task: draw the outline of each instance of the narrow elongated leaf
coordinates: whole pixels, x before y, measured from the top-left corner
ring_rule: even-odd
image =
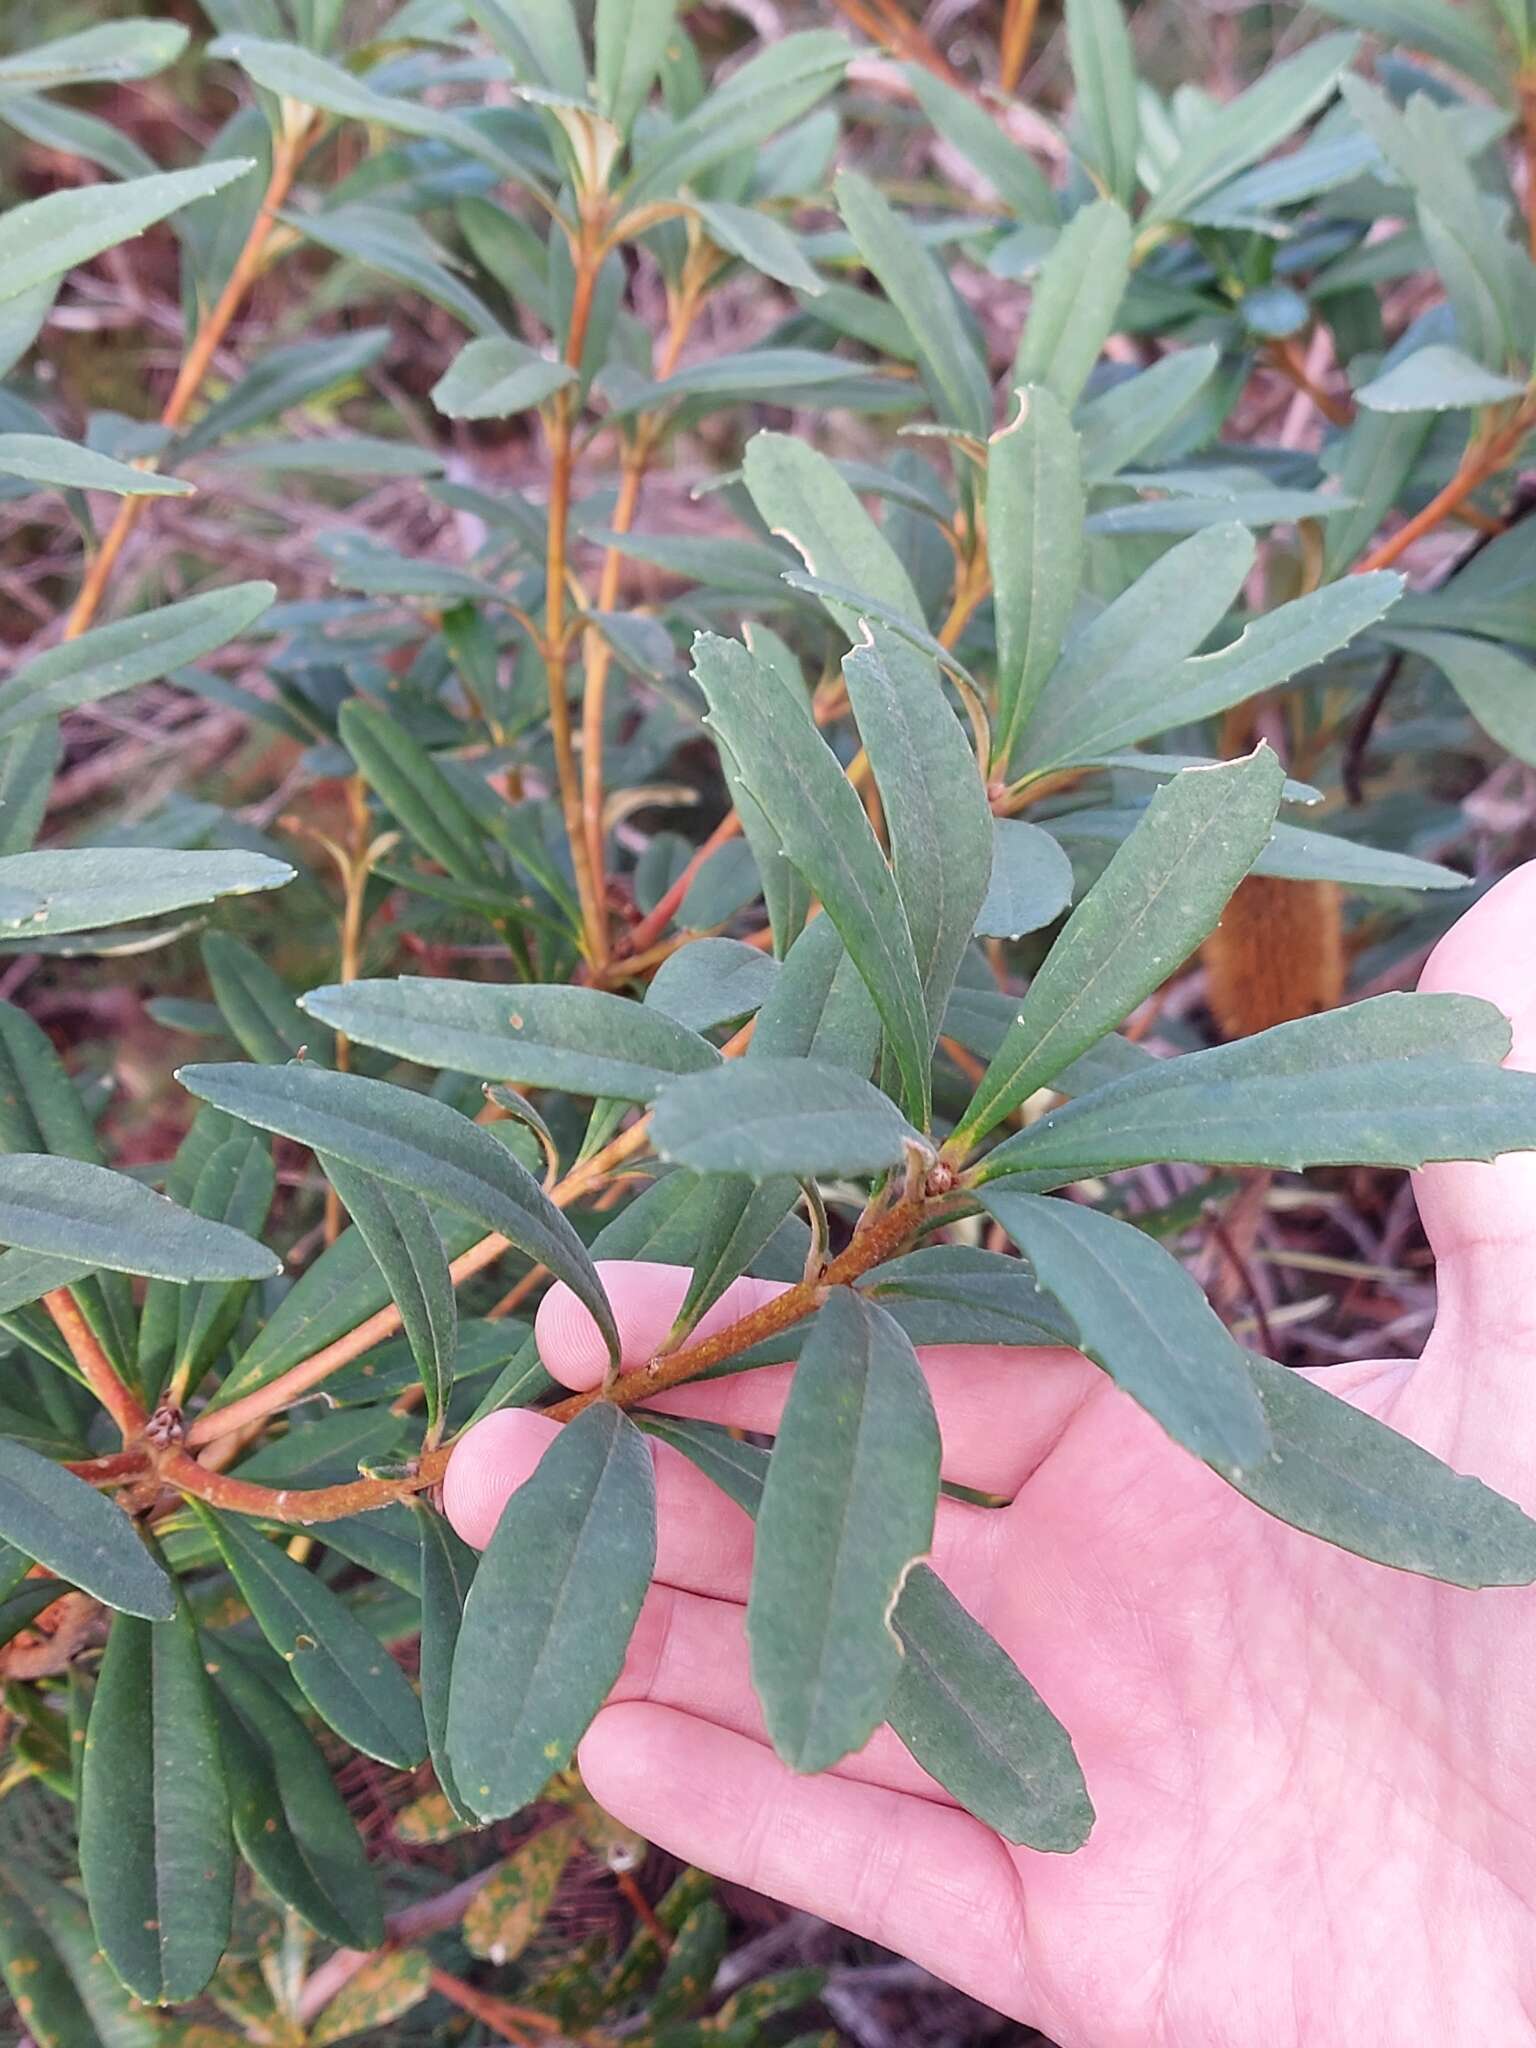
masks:
[[[430,1995],[432,1970],[431,1959],[425,1947],[401,1949],[387,1948],[370,1958],[323,2009],[306,2036],[311,2048],[326,2048],[357,2035],[379,2032],[420,2004]]]
[[[0,745],[0,857],[30,850],[40,830],[62,749],[58,721],[50,720],[29,726]]]
[[[251,1060],[277,1064],[302,1055],[330,1064],[335,1046],[329,1028],[305,1017],[279,976],[253,949],[229,933],[211,931],[203,935],[199,949],[215,1000],[232,1035]]]
[[[907,916],[928,1013],[930,1044],[936,1039],[963,954],[970,943],[991,876],[994,827],[978,761],[944,694],[938,671],[928,659],[882,626],[869,626],[860,645],[844,658],[843,671],[856,722],[885,806],[893,872]]]
[[[97,2048],[98,2038],[74,1981],[26,1895],[25,1880],[15,1885],[9,1873],[0,1880],[0,1973],[30,2040],[39,2048]]]
[[[1005,767],[1061,649],[1082,580],[1085,549],[1083,524],[1086,510],[1078,440],[1064,406],[1052,390],[1040,387],[1021,390],[1017,418],[989,442],[986,478],[986,514],[998,641],[998,710],[993,761]]]
[[[511,338],[480,337],[467,344],[431,391],[433,405],[449,419],[506,419],[538,405],[576,379],[577,371]]]
[[[812,725],[775,701],[780,694],[761,678],[762,663],[736,643],[701,634],[695,644],[695,675],[710,702],[709,726],[719,734],[745,786],[776,829],[785,852],[818,895],[863,976],[884,1023],[902,1079],[908,1109],[917,1123],[926,1123],[929,1102],[928,1027],[918,963],[901,897],[857,796],[827,744]]]
[[[423,1390],[430,1438],[435,1441],[441,1427],[453,1375],[457,1338],[457,1308],[448,1259],[426,1203],[410,1190],[386,1182],[322,1153],[319,1161],[377,1262],[401,1316],[402,1327],[414,1357]]]
[[[1156,1159],[1290,1168],[1346,1162],[1415,1168],[1437,1158],[1493,1158],[1498,1152],[1536,1145],[1536,1087],[1529,1076],[1497,1069],[1509,1046],[1505,1018],[1491,1006],[1458,996],[1393,994],[1281,1025],[1243,1040],[1154,1065],[1052,1111],[987,1157],[985,1175],[1016,1172],[1080,1179]]]
[[[1393,645],[1432,663],[1442,673],[1480,725],[1501,746],[1525,762],[1536,762],[1536,668],[1507,648],[1481,638],[1440,631],[1391,630],[1387,636]]]
[[[1523,396],[1524,382],[1494,372],[1453,346],[1434,344],[1419,348],[1356,390],[1357,403],[1369,410],[1390,413],[1476,409],[1502,403]]]
[[[231,851],[188,852],[134,847],[77,847],[29,851],[0,858],[0,903],[19,905],[14,911],[0,912],[0,941],[15,943],[144,920],[229,895],[244,895],[286,885],[295,876],[292,867],[261,854]]]
[[[649,1452],[634,1425],[614,1405],[598,1402],[565,1428],[503,1511],[466,1600],[453,1673],[447,1750],[459,1793],[482,1819],[501,1817],[532,1801],[552,1774],[564,1766],[616,1679],[651,1577],[655,1553],[655,1484]]]
[[[779,978],[759,1014],[748,1056],[809,1060],[851,1072],[866,1080],[880,1048],[880,1018],[867,989],[831,918],[818,918],[805,928],[788,951]]]
[[[594,1316],[617,1358],[617,1336],[601,1285],[579,1237],[532,1177],[491,1134],[438,1100],[366,1078],[298,1065],[270,1068],[234,1065],[183,1067],[177,1076],[191,1092],[247,1122],[296,1140],[468,1217],[503,1236],[566,1282]]]
[[[463,1919],[465,1941],[471,1953],[501,1965],[519,1957],[538,1932],[554,1902],[562,1873],[580,1841],[574,1822],[565,1819],[546,1827],[507,1858],[473,1900]]]
[[[354,699],[343,707],[338,723],[341,739],[365,779],[414,840],[452,875],[469,882],[494,884],[500,879],[486,852],[486,834],[439,766],[383,708]]]
[[[0,432],[0,474],[59,489],[99,490],[122,496],[189,496],[191,485],[130,466],[85,447],[50,435]]]
[[[1536,1524],[1520,1508],[1476,1479],[1460,1475],[1412,1441],[1296,1372],[1256,1357],[1247,1363],[1269,1426],[1273,1446],[1268,1456],[1234,1481],[1239,1491],[1276,1518],[1365,1558],[1460,1586],[1527,1585],[1536,1580]]]
[[[659,1010],[593,989],[547,985],[499,986],[448,979],[405,977],[390,981],[361,981],[310,991],[303,999],[304,1010],[359,1041],[430,1066],[459,1070],[481,1078],[630,1101],[648,1101],[668,1078],[717,1066],[720,1056],[709,1043]]]
[[[1497,40],[1478,15],[1447,0],[1318,0],[1319,12],[1359,28],[1374,31],[1390,40],[1441,58],[1500,98],[1508,88],[1507,60]]]
[[[1025,149],[1013,141],[987,108],[923,66],[914,64],[902,67],[908,85],[931,125],[981,172],[1006,203],[1015,221],[1054,227],[1059,217],[1058,201],[1050,185]]]
[[[1213,344],[1204,344],[1170,353],[1148,369],[1124,379],[1082,404],[1076,416],[1084,476],[1090,484],[1108,481],[1180,422],[1216,371],[1220,355]]]
[[[325,1938],[349,1947],[372,1950],[384,1940],[379,1889],[363,1845],[329,1770],[306,1729],[277,1691],[238,1656],[219,1660],[216,1683],[227,1703],[221,1733],[235,1837],[242,1854],[270,1889],[299,1912]]]
[[[1040,1851],[1071,1852],[1087,1841],[1095,1817],[1070,1736],[1007,1654],[974,1619],[928,1566],[919,1564],[907,1577],[893,1620],[905,1652],[889,1711],[891,1725],[914,1756],[962,1805],[1008,1840]]]
[[[140,1367],[146,1393],[161,1386],[161,1372],[167,1367],[182,1401],[204,1371],[211,1366],[233,1330],[249,1293],[249,1282],[213,1283],[191,1286],[156,1281],[148,1290],[140,1326]],[[223,1125],[227,1135],[215,1142],[199,1165],[189,1157],[186,1174],[173,1170],[174,1193],[185,1191],[185,1204],[192,1212],[256,1238],[265,1225],[275,1185],[275,1172],[269,1149],[260,1135],[226,1122],[211,1111],[203,1113],[209,1121]],[[157,1312],[162,1321],[167,1346],[160,1356],[151,1341]]]
[[[0,303],[12,300],[51,279],[58,278],[106,250],[135,237],[156,222],[199,199],[204,199],[255,168],[253,159],[233,159],[205,164],[193,169],[144,177],[108,186],[94,185],[62,190],[8,210],[0,219]]]
[[[1053,1294],[1077,1324],[1080,1348],[1178,1442],[1225,1477],[1251,1472],[1269,1451],[1269,1431],[1242,1352],[1189,1274],[1151,1236],[1102,1212],[1064,1200],[1012,1193],[996,1185],[982,1192],[983,1205],[1032,1262],[1039,1284]]]
[[[867,178],[848,170],[837,177],[835,191],[838,208],[860,254],[908,326],[921,363],[950,423],[981,437],[989,431],[993,412],[987,370],[961,317],[953,290],[931,253]]]
[[[1469,878],[1454,869],[1413,856],[1362,845],[1339,834],[1279,823],[1253,865],[1253,874],[1300,881],[1337,881],[1353,889],[1466,889]],[[1100,810],[1094,806],[1052,821],[1051,832],[1067,846],[1091,842],[1121,845],[1146,815],[1145,810],[1132,807]]]
[[[402,1769],[414,1769],[426,1751],[420,1702],[384,1646],[327,1585],[239,1517],[218,1515],[194,1502],[195,1511],[214,1540],[256,1622],[318,1714],[343,1737],[366,1754]]]
[[[1078,117],[1085,131],[1085,159],[1112,197],[1129,206],[1137,186],[1137,158],[1140,130],[1134,50],[1118,0],[1067,0],[1065,15],[1071,69],[1076,89]]]
[[[1182,963],[1215,925],[1226,902],[1269,838],[1285,779],[1278,761],[1266,746],[1244,760],[1217,768],[1184,770],[1154,796],[1137,831],[1125,841],[1075,912],[1028,990],[1016,1018],[963,1117],[957,1140],[970,1143],[1111,1030]]]
[[[769,529],[795,546],[811,573],[831,583],[844,583],[916,622],[923,620],[922,602],[895,548],[860,503],[854,491],[827,458],[795,436],[762,431],[748,442],[743,465],[744,480],[757,510]],[[828,607],[851,642],[860,637],[858,611],[829,603]]]
[[[467,10],[514,66],[517,77],[580,99],[586,91],[586,64],[576,17],[569,0],[486,0],[468,0]]]
[[[388,328],[376,327],[308,342],[300,342],[265,352],[225,396],[214,402],[179,440],[178,451],[182,458],[216,444],[225,437],[270,420],[361,375],[381,358],[392,339]]]
[[[650,93],[674,27],[678,0],[598,0],[594,25],[595,70],[599,106],[621,135],[627,136],[638,111]]]
[[[688,1077],[663,1089],[653,1113],[652,1137],[660,1155],[705,1173],[743,1174],[758,1182],[783,1174],[805,1179],[841,1173],[870,1173],[897,1164],[915,1134],[890,1099],[857,1074],[819,1061],[765,1057],[729,1063],[705,1074]]]
[[[647,1008],[657,1009],[691,1031],[701,1032],[737,1022],[759,1010],[778,980],[779,964],[756,948],[731,939],[705,937],[670,954],[653,978],[645,998]]]
[[[980,1344],[1027,1348],[1074,1343],[1075,1327],[1051,1296],[1041,1290],[1027,1261],[962,1244],[929,1246],[877,1267],[859,1286],[901,1325],[913,1345]]]
[[[56,1883],[36,1867],[37,1858],[8,1858],[1,1884],[28,1912],[32,1930],[41,1932],[75,1991],[86,2018],[86,2032],[60,2036],[60,2048],[156,2048],[164,2039],[160,2017],[146,2010],[123,1986],[101,1953],[85,1904],[77,1893]],[[43,2040],[35,2020],[29,2022],[29,2030]],[[73,2020],[73,2008],[57,2008],[61,2021],[66,2011]]]
[[[940,1457],[938,1428],[923,1371],[907,1338],[885,1313],[851,1291],[833,1291],[806,1340],[781,1422],[759,1513],[747,1626],[753,1680],[776,1751],[798,1771],[825,1770],[863,1744],[886,1717],[903,1656],[889,1618],[910,1568],[932,1543]]]
[[[464,1606],[477,1566],[476,1554],[459,1539],[446,1519],[419,1500],[414,1504],[421,1549],[420,1580],[421,1628],[419,1669],[422,1708],[430,1755],[437,1782],[454,1816],[472,1825],[475,1816],[459,1795],[448,1753],[448,1721],[453,1661],[462,1623]]]
[[[717,89],[710,91],[667,135],[637,152],[634,174],[624,194],[634,204],[678,191],[716,163],[752,147],[804,116],[835,88],[853,52],[849,43],[836,31],[818,29],[789,35],[763,49]]]
[[[18,93],[48,92],[63,87],[94,83],[117,83],[149,77],[173,64],[186,47],[189,32],[178,23],[146,20],[107,22],[37,45],[0,60],[0,97]]]
[[[1050,924],[1069,906],[1073,891],[1071,863],[1052,834],[1023,820],[1000,818],[994,821],[994,852],[990,885],[975,922],[978,937],[1016,938]]]
[[[1049,253],[1037,279],[1014,363],[1014,378],[1019,385],[1044,387],[1068,413],[1077,401],[1112,330],[1130,274],[1132,233],[1130,217],[1112,200],[1101,200],[1077,213]]]
[[[234,1854],[217,1724],[197,1629],[184,1603],[179,1602],[174,1618],[158,1623],[121,1615],[112,1625],[86,1732],[81,1794],[80,1857],[87,1899],[98,1939],[114,1969],[136,1995],[150,2004],[177,2002],[197,1996],[211,1976],[229,1937]]]
[[[83,1261],[113,1270],[179,1281],[273,1278],[281,1269],[277,1257],[242,1232],[189,1213],[129,1177],[81,1161],[14,1152],[0,1158],[0,1239],[20,1249]]]
[[[816,298],[825,290],[824,281],[803,250],[797,237],[773,216],[754,208],[717,201],[695,200],[695,210],[711,241],[722,249],[741,258],[755,270],[796,291]]]
[[[148,1620],[165,1621],[174,1611],[173,1585],[128,1518],[113,1501],[55,1463],[8,1437],[0,1437],[0,1534],[22,1554],[123,1613]]]

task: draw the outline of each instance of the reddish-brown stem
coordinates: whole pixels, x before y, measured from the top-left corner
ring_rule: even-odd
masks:
[[[228,330],[260,272],[279,213],[288,196],[310,141],[311,125],[307,120],[303,126],[281,132],[274,144],[271,172],[263,201],[222,293],[204,320],[181,365],[175,384],[159,418],[161,426],[173,432],[184,423]],[[89,629],[99,611],[117,563],[149,499],[140,496],[124,498],[87,572],[61,636],[69,641]]]
[[[733,810],[725,816],[690,858],[677,878],[628,936],[627,960],[614,966],[634,965],[634,956],[646,950],[660,939],[685,898],[689,888],[704,864],[714,853],[741,832],[740,816]]]
[[[1304,353],[1293,338],[1274,341],[1269,352],[1269,361],[1300,393],[1304,395],[1331,424],[1338,427],[1347,426],[1353,417],[1353,409],[1348,403],[1333,396],[1317,383],[1309,370]]]
[[[1452,478],[1430,502],[1355,565],[1354,574],[1390,567],[1414,544],[1459,510],[1465,500],[1493,476],[1518,446],[1536,418],[1536,402],[1527,397],[1504,426],[1473,441]]]
[[[43,1297],[43,1305],[59,1331],[85,1381],[119,1429],[126,1445],[142,1431],[148,1419],[144,1409],[122,1380],[67,1289],[53,1290]]]
[[[615,1875],[617,1886],[664,1956],[670,1954],[673,1943],[671,1935],[659,1920],[653,1907],[631,1872],[620,1870]]]
[[[1012,95],[1017,89],[1033,38],[1040,0],[1005,0],[1004,17],[1000,41],[999,78],[1003,91]]]

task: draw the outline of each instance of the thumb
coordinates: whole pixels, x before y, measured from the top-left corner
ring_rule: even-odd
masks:
[[[1443,1316],[1449,1306],[1506,1314],[1520,1288],[1518,1268],[1536,1245],[1536,1152],[1508,1153],[1491,1163],[1445,1163],[1426,1168],[1415,1178],[1419,1211],[1436,1257]],[[1533,861],[1500,882],[1460,919],[1431,955],[1419,982],[1422,991],[1472,994],[1496,1005],[1510,1021],[1514,1041],[1506,1066],[1536,1072],[1536,865]]]

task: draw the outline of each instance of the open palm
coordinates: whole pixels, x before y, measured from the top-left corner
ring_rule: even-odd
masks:
[[[661,1446],[659,1572],[618,1689],[581,1747],[591,1791],[623,1821],[692,1862],[865,1933],[1072,2048],[1397,2048],[1410,2039],[1503,2045],[1536,2031],[1536,1591],[1465,1592],[1359,1561],[1271,1520],[1197,1464],[1076,1353],[947,1347],[925,1353],[951,1480],[1013,1498],[1001,1513],[942,1501],[933,1562],[955,1592],[1015,1657],[1072,1733],[1099,1816],[1088,1847],[1067,1858],[1014,1849],[953,1805],[886,1729],[827,1778],[796,1778],[770,1752],[749,1682],[744,1626],[751,1548],[750,1521],[678,1455]],[[1327,1386],[1464,1470],[1536,1508],[1536,1156],[1425,1171],[1419,1200],[1438,1259],[1440,1319],[1420,1362],[1335,1368]],[[1516,1065],[1536,1066],[1536,867],[1488,895],[1439,948],[1422,985],[1484,995],[1513,1017]],[[555,1426],[527,1413],[500,1413],[466,1437],[448,1472],[447,1509],[467,1540],[485,1543],[508,1494],[531,1470]],[[633,1364],[662,1341],[686,1286],[681,1269],[624,1263],[604,1270]],[[769,1369],[663,1398],[657,1405],[755,1429],[774,1427],[787,1369]],[[603,1348],[583,1310],[557,1290],[540,1311],[540,1350],[550,1370],[576,1387],[600,1377]],[[710,1319],[723,1324],[755,1305],[767,1283],[741,1281]]]

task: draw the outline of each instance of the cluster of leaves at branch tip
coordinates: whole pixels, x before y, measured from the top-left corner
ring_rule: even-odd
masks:
[[[1525,8],[1317,0],[1334,18],[1226,101],[1145,81],[1119,0],[1066,0],[1060,177],[938,59],[888,67],[893,102],[847,88],[853,41],[822,25],[718,57],[676,0],[205,1],[212,34],[124,18],[0,55],[0,135],[92,169],[0,211],[0,488],[49,534],[44,591],[79,551],[71,610],[0,684],[0,939],[7,985],[148,997],[184,1134],[169,1161],[130,1165],[104,1082],[127,1064],[109,1035],[62,1053],[18,1001],[0,1003],[0,1657],[23,1645],[1,1793],[71,1808],[83,1892],[0,1857],[0,1971],[39,2043],[168,2039],[142,2009],[211,1995],[248,2039],[321,2044],[388,2028],[446,1982],[400,1922],[331,1773],[336,1743],[420,1781],[398,1836],[441,1843],[556,1797],[562,1804],[456,1911],[474,1966],[510,1974],[543,2028],[749,2044],[817,1989],[795,1972],[708,2009],[726,1921],[698,1873],[684,1873],[624,1955],[543,1964],[538,1936],[582,1843],[626,1873],[643,1849],[590,1803],[571,1760],[622,1668],[656,1566],[656,1440],[755,1520],[746,1645],[768,1741],[795,1771],[831,1770],[886,1726],[957,1803],[1011,1843],[1071,1854],[1094,1824],[1070,1730],[930,1565],[943,1457],[921,1346],[1076,1347],[1192,1461],[1305,1537],[1465,1588],[1536,1582],[1536,1526],[1514,1504],[1237,1339],[1178,1257],[1179,1215],[1138,1207],[1134,1169],[1412,1168],[1536,1147],[1536,1077],[1507,1070],[1507,1020],[1469,997],[1381,994],[1210,1045],[1192,1011],[1156,1057],[1137,1040],[1147,1005],[1251,902],[1250,878],[1363,907],[1359,985],[1382,985],[1459,911],[1490,843],[1442,794],[1536,751],[1532,534],[1513,475],[1532,423],[1536,276],[1504,156],[1534,52]],[[133,726],[144,689],[247,730],[273,802],[116,791],[106,819],[48,815],[69,719]],[[108,253],[146,303],[174,256],[188,340],[159,420],[129,419],[50,360],[81,314],[71,276]],[[477,1558],[430,1504],[451,1447],[473,1420],[517,1406],[564,1423]],[[684,1380],[793,1364],[771,1445],[646,1404]],[[603,1267],[640,1259],[692,1269],[675,1325],[643,1374],[627,1374]],[[149,79],[238,107],[195,161],[153,161],[110,88]],[[552,1283],[586,1309],[609,1374],[574,1398],[544,1370],[529,1315]],[[302,601],[196,556],[208,504],[282,559]],[[1027,311],[1000,357],[952,272],[1028,283]],[[1251,395],[1279,379],[1319,429],[1267,440]],[[782,1286],[740,1330],[700,1324],[743,1274]],[[668,516],[647,474],[700,471],[709,516]],[[1478,535],[1424,579],[1412,543],[1463,515]],[[498,434],[545,464],[526,495],[487,454]],[[1379,287],[1411,276],[1422,312],[1389,334]],[[773,324],[707,317],[744,279]],[[1358,29],[1399,47],[1365,77]]]

